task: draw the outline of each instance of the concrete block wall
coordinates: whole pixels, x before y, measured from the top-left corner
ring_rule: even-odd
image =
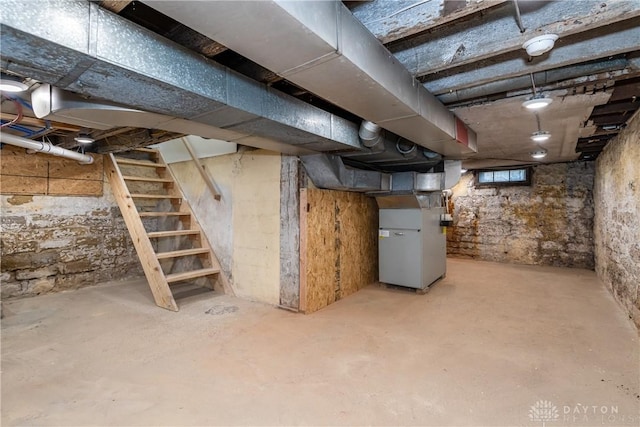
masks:
[[[1,195],[2,219],[0,274],[0,288],[2,298],[30,296],[87,286],[102,282],[143,276],[143,272],[123,219],[107,182],[103,182],[104,191],[101,197],[59,197],[51,196]]]
[[[475,187],[473,172],[466,173],[454,188],[451,204],[454,215],[454,224],[448,228],[447,251],[449,255],[467,257],[483,260],[516,263],[594,269],[593,230],[593,186],[595,166],[594,162],[574,162],[568,163],[534,166],[531,186]]]
[[[596,179],[594,192],[595,208],[595,256],[596,272],[639,329],[640,327],[640,114],[636,113],[635,117],[630,120],[626,129],[608,143],[596,161]]]

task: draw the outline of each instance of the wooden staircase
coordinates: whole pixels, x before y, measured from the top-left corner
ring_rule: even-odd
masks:
[[[176,183],[175,178],[157,150],[142,148],[116,155],[110,154],[106,165],[109,181],[134,244],[155,301],[158,306],[174,311],[179,311],[170,285],[190,282],[213,289],[215,281],[219,278],[220,265],[193,213]]]

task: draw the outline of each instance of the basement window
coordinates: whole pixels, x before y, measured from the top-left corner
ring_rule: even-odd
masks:
[[[531,185],[531,168],[519,168],[521,169],[499,170],[482,170],[476,171],[476,177],[475,181],[477,186],[496,186],[519,185]]]

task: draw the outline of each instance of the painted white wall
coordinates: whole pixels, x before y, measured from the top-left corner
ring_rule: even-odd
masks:
[[[220,140],[208,139],[193,135],[185,136],[193,148],[198,158],[205,158],[218,156],[235,153],[237,150],[237,144]],[[151,148],[155,148],[160,151],[165,161],[170,164],[190,160],[192,159],[181,138],[179,138],[151,146]]]
[[[280,296],[280,154],[263,150],[256,150],[208,158],[201,160],[221,192],[221,201],[215,201],[192,161],[173,163],[171,168],[193,209],[223,268],[236,295],[246,299],[278,305]]]

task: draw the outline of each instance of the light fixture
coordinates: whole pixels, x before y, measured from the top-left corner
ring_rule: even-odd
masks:
[[[531,134],[531,140],[535,142],[544,142],[550,139],[551,135],[549,132],[545,131],[536,131]]]
[[[15,93],[18,92],[22,92],[28,89],[27,85],[23,83],[22,79],[20,77],[9,75],[1,72],[0,77],[0,91],[11,92]]]
[[[521,47],[526,50],[529,56],[536,57],[534,56],[539,56],[551,50],[554,46],[555,42],[559,37],[555,34],[543,34],[545,35],[538,36],[528,40]]]
[[[91,134],[85,133],[81,133],[76,137],[74,139],[75,141],[81,144],[90,144],[92,143],[96,140],[89,135]]]
[[[537,131],[533,132],[530,137],[532,141],[537,142],[544,142],[551,138],[551,133],[547,131],[543,131],[541,128],[541,124],[539,115],[535,113],[537,125]]]
[[[532,157],[535,159],[540,159],[545,158],[548,152],[546,149],[542,148],[539,149],[534,151],[530,153],[531,157]]]
[[[530,75],[532,86],[533,96],[527,100],[522,103],[522,106],[528,109],[533,111],[545,108],[553,102],[552,98],[547,97],[541,93],[538,93],[535,84],[534,78],[532,72]]]
[[[467,172],[468,170],[463,168],[462,170],[461,168],[461,174],[463,174]]]
[[[547,97],[541,94],[538,94],[527,100],[522,103],[522,106],[530,110],[537,110],[545,108],[553,102],[552,98]]]

